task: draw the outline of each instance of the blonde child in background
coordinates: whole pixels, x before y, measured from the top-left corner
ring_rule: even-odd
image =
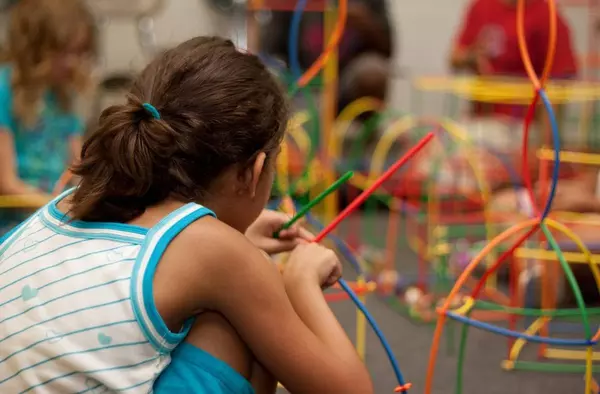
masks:
[[[47,202],[52,191],[64,171],[79,155],[83,122],[74,110],[74,101],[90,84],[90,67],[95,51],[96,34],[92,16],[80,0],[21,0],[11,9],[5,57],[6,63],[0,64],[0,195],[27,196],[20,199],[31,205],[42,205]],[[0,210],[0,236],[23,220],[31,212]]]

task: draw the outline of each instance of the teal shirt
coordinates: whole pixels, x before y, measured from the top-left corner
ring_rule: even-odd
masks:
[[[255,390],[246,379],[226,363],[201,349],[183,341],[171,354],[171,362],[154,383],[152,394],[255,394]]]
[[[11,86],[11,67],[5,65],[0,67],[0,129],[4,129],[11,133],[13,137],[18,176],[26,183],[48,193],[52,192],[55,185],[67,167],[70,156],[70,142],[72,137],[81,135],[83,128],[83,123],[80,117],[72,113],[67,113],[61,110],[52,93],[48,91],[44,98],[43,107],[37,124],[33,127],[26,127],[13,115],[13,94]],[[0,233],[25,219],[26,215],[22,213],[15,215],[16,212],[7,212],[7,210],[0,210]]]

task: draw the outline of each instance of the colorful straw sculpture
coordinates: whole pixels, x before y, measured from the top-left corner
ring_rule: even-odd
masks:
[[[541,191],[548,190],[543,206],[536,206],[527,160],[523,159],[523,178],[527,187],[530,201],[535,208],[535,216],[517,224],[503,232],[486,245],[481,251],[468,265],[457,280],[447,300],[438,310],[439,315],[431,349],[425,392],[427,394],[432,393],[435,364],[443,328],[447,317],[463,324],[459,352],[458,374],[455,393],[460,394],[462,390],[464,358],[468,327],[471,326],[516,339],[513,343],[508,361],[504,363],[508,369],[531,366],[517,360],[516,357],[526,341],[565,347],[569,349],[578,347],[584,350],[580,357],[585,361],[585,394],[593,393],[592,365],[593,355],[593,346],[597,343],[600,331],[593,332],[589,322],[588,311],[577,283],[566,259],[550,229],[562,233],[573,241],[585,256],[597,284],[600,285],[600,273],[589,250],[577,235],[566,226],[548,217],[558,181],[561,158],[566,153],[561,153],[557,121],[550,101],[544,88],[552,66],[556,41],[556,6],[554,0],[547,0],[550,13],[550,30],[547,59],[541,78],[536,75],[530,60],[525,39],[524,22],[525,0],[518,0],[518,23],[519,45],[523,61],[535,92],[524,124],[523,147],[523,158],[527,157],[529,127],[532,122],[537,102],[541,100],[550,120],[552,136],[546,135],[545,143],[553,143],[554,150],[551,156],[554,165],[549,175],[548,160],[543,160],[540,171]],[[556,255],[576,298],[578,309],[569,313],[580,317],[583,324],[584,339],[548,337],[547,324],[552,317],[560,315],[560,311],[544,310],[527,310],[514,305],[509,307],[477,301],[487,276],[492,275],[515,250],[538,231],[542,233]],[[450,300],[462,287],[483,258],[498,245],[514,235],[520,235],[510,248],[503,253],[485,273],[470,295],[464,298],[463,303],[459,308],[451,309]],[[509,328],[500,327],[471,318],[470,315],[476,307],[507,311],[511,317]],[[528,314],[538,316],[537,320],[523,332],[517,331],[514,324],[515,316]],[[568,357],[578,353],[565,349],[562,354]],[[569,369],[555,366],[546,369],[556,371]],[[540,151],[549,158],[548,149]],[[545,369],[538,366],[538,370]]]
[[[544,369],[516,359],[526,341],[542,343],[541,352],[548,358],[585,358],[586,394],[592,389],[590,348],[598,340],[591,330],[588,316],[596,311],[586,308],[568,263],[576,261],[589,263],[595,279],[600,278],[592,256],[575,233],[550,213],[558,179],[561,161],[600,165],[600,155],[560,151],[558,127],[550,102],[594,101],[600,98],[600,85],[574,82],[546,84],[552,65],[556,35],[555,4],[549,0],[551,23],[547,61],[542,76],[538,77],[533,70],[526,47],[523,22],[524,2],[519,3],[519,46],[533,89],[522,82],[508,79],[421,78],[414,84],[421,90],[452,92],[455,96],[486,102],[531,103],[524,126],[522,156],[528,158],[528,142],[535,109],[539,101],[546,108],[551,125],[551,135],[545,135],[545,146],[552,142],[554,149],[542,148],[537,153],[542,163],[540,171],[541,190],[549,190],[541,207],[536,207],[527,160],[523,160],[522,179],[528,190],[525,202],[518,201],[519,206],[530,202],[535,208],[535,216],[502,231],[503,217],[489,208],[492,198],[490,176],[475,157],[483,148],[497,167],[502,167],[515,185],[521,180],[517,171],[501,152],[475,143],[462,126],[453,121],[425,119],[393,112],[374,98],[364,97],[348,105],[336,119],[333,111],[336,55],[335,51],[345,24],[346,1],[338,1],[337,20],[332,17],[336,1],[300,1],[284,4],[280,1],[264,0],[250,5],[256,9],[274,8],[293,11],[289,42],[291,75],[285,70],[277,70],[291,84],[290,95],[301,94],[307,105],[307,111],[298,113],[290,124],[277,180],[280,193],[286,196],[308,194],[299,210],[333,183],[335,173],[353,169],[354,175],[346,183],[359,190],[365,190],[388,169],[394,146],[406,136],[432,132],[439,138],[426,149],[439,149],[440,155],[427,157],[433,164],[420,195],[425,200],[416,200],[410,181],[386,183],[365,202],[368,207],[381,202],[390,209],[384,257],[386,270],[394,270],[400,215],[406,218],[408,243],[421,259],[417,281],[418,288],[425,289],[429,286],[429,270],[433,267],[437,282],[446,282],[447,290],[430,319],[438,318],[424,392],[431,393],[434,367],[444,324],[448,317],[463,324],[459,348],[459,370],[455,392],[462,393],[462,373],[468,326],[474,326],[511,338],[509,357],[503,364],[504,369]],[[546,291],[543,310],[522,307],[519,289],[514,279],[518,273],[514,260],[525,257],[558,261],[577,297],[577,310],[555,310]],[[326,23],[324,53],[303,75],[298,62],[298,38],[301,15],[308,8],[323,12]],[[446,215],[448,209],[457,211],[459,188],[454,185],[449,191],[452,201],[444,202],[440,188],[439,176],[452,158],[452,153],[461,157],[473,180],[475,194],[466,195],[463,203],[479,204],[481,213],[472,217],[461,211],[451,218]],[[479,252],[468,259],[456,278],[447,271],[458,242],[456,224],[478,224]],[[354,290],[363,290],[369,263],[359,254],[361,240],[349,239],[345,242],[337,236],[327,236],[360,274]],[[549,322],[551,317],[578,316],[583,321],[585,340],[549,338]],[[350,150],[349,161],[341,162],[342,146],[351,122],[361,114],[376,112],[376,117],[365,124]],[[375,146],[370,162],[364,167],[364,140],[384,121],[389,124]],[[335,225],[342,217],[335,217],[339,195],[334,191],[323,198],[325,209],[319,216]],[[510,258],[511,281],[508,296],[496,288],[496,271]],[[561,253],[552,231],[562,233],[580,247],[583,253]],[[524,241],[531,241],[534,236],[545,238],[554,252],[522,247]],[[308,88],[320,83],[323,89],[320,115]],[[517,327],[519,316],[539,318],[522,332]],[[555,346],[581,346],[587,349],[582,354],[562,349],[547,348],[546,343]],[[470,276],[485,259],[485,270],[479,279]],[[495,326],[491,322],[500,318],[509,321],[509,328]],[[364,339],[357,338],[359,353],[364,356]],[[402,174],[415,172],[416,158]],[[322,229],[314,215],[308,215],[309,222]],[[365,333],[359,316],[357,320],[357,332]],[[569,371],[572,367],[547,367],[548,369]],[[577,220],[569,215],[558,215],[562,218]],[[320,68],[320,82],[314,82]],[[551,169],[547,161],[552,161],[556,164]]]
[[[318,233],[313,242],[330,242],[358,273],[356,282],[341,281],[325,297],[331,302],[349,299],[357,306],[356,348],[360,356],[365,357],[367,323],[374,330],[387,354],[398,383],[395,392],[406,392],[412,386],[404,380],[393,351],[365,305],[367,293],[377,292],[394,307],[399,306],[398,286],[409,277],[396,271],[398,241],[404,236],[399,231],[403,223],[407,245],[418,255],[419,265],[412,286],[427,297],[432,296],[428,312],[401,305],[413,317],[436,324],[423,393],[432,394],[436,360],[446,322],[451,319],[461,324],[455,394],[462,394],[468,327],[474,327],[509,338],[509,352],[502,365],[504,369],[584,373],[585,394],[598,393],[598,386],[592,377],[594,359],[600,358],[593,350],[600,337],[600,331],[593,330],[592,318],[600,313],[600,308],[587,308],[570,264],[587,264],[600,291],[599,255],[594,255],[570,225],[583,221],[581,215],[551,212],[562,162],[600,166],[600,154],[561,150],[557,120],[552,105],[569,102],[593,102],[600,99],[600,83],[548,82],[554,57],[557,29],[555,0],[547,0],[550,13],[550,29],[547,59],[541,76],[536,75],[529,56],[525,36],[525,0],[518,1],[518,20],[519,48],[530,82],[496,78],[418,78],[413,86],[422,91],[451,93],[454,97],[490,103],[530,103],[523,129],[521,177],[503,153],[474,140],[464,126],[450,119],[429,119],[392,110],[374,98],[363,97],[350,104],[336,117],[337,49],[344,32],[349,0],[249,0],[249,10],[285,10],[293,12],[289,36],[290,70],[285,69],[257,49],[257,26],[250,11],[248,22],[249,50],[257,52],[288,84],[290,98],[302,98],[307,108],[292,117],[277,165],[275,206],[279,206],[293,216],[287,227],[304,217]],[[503,215],[491,209],[493,176],[477,157],[484,152],[486,165],[502,169],[504,176],[516,185],[521,179],[527,188],[525,200],[517,203],[533,206],[533,215],[518,215],[520,221],[505,230],[507,222]],[[341,222],[358,209],[363,203],[368,210],[379,205],[387,206],[388,222],[380,260],[366,256],[366,249],[380,241],[368,229],[365,238],[359,235],[365,229],[351,228],[347,239],[333,232]],[[300,25],[304,11],[322,11],[325,23],[323,52],[308,69],[302,70],[298,59]],[[527,160],[530,130],[538,104],[545,107],[551,128],[543,137],[543,147],[536,152],[540,164],[540,189],[548,191],[539,204],[535,198]],[[540,309],[527,307],[517,278],[524,272],[514,260],[534,259],[542,263],[542,305]],[[559,266],[574,293],[577,309],[557,309],[554,280]],[[45,203],[26,196],[0,196],[0,208],[36,208]],[[348,154],[341,154],[353,120],[368,113],[376,113],[362,127]],[[581,338],[549,336],[560,328],[556,321],[563,318],[578,319],[582,324],[569,332],[579,334]],[[508,295],[498,290],[496,274],[504,262],[509,266],[510,279]],[[528,342],[539,343],[540,361],[523,361],[518,358]],[[370,158],[365,159],[365,141],[384,125],[386,130],[377,140]],[[337,212],[342,189],[351,201],[346,208]],[[582,360],[583,364],[545,363],[543,359],[560,360]],[[570,250],[563,252],[557,234],[571,241]],[[71,176],[67,170],[55,190],[63,190]],[[468,249],[462,262],[454,261],[461,247]],[[386,277],[396,281],[390,297],[387,282],[379,279]],[[498,318],[508,321],[508,328],[494,325]],[[530,320],[522,330],[518,324],[523,317]],[[472,276],[481,266],[485,268],[478,279]],[[320,101],[311,91],[321,87]],[[453,337],[452,324],[447,331],[449,342]],[[410,298],[404,282],[404,300]],[[479,248],[473,251],[472,237]]]

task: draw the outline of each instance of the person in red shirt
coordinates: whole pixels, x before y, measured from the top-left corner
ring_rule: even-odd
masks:
[[[450,63],[453,70],[467,70],[483,76],[527,77],[519,47],[517,28],[517,0],[473,0],[468,9],[451,54]],[[526,40],[532,64],[537,74],[541,75],[545,64],[550,30],[550,18],[547,0],[526,0],[525,21],[525,30]],[[552,79],[570,79],[577,75],[577,67],[571,43],[570,30],[561,14],[557,11],[557,29],[556,52],[551,75]],[[516,117],[523,117],[527,107],[495,104],[490,106],[476,105],[474,109],[477,115],[501,114]]]

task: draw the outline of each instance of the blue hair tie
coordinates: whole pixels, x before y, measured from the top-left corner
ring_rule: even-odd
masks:
[[[148,103],[143,103],[142,106],[149,114],[151,114],[154,119],[159,120],[161,119],[160,113],[159,112],[152,104]]]

